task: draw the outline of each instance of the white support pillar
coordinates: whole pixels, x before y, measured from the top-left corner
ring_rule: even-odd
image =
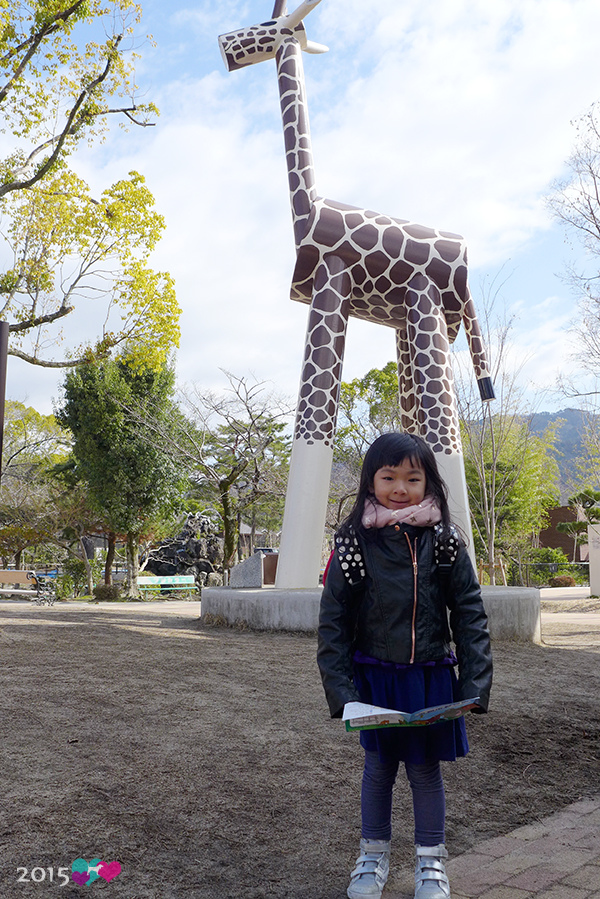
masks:
[[[308,321],[303,370],[301,380],[276,579],[276,588],[313,588],[318,586],[328,498],[348,314],[348,298],[350,291],[350,279],[344,261],[334,255],[325,257],[317,268],[314,280],[314,291]]]
[[[333,452],[333,447],[319,443],[309,444],[304,439],[294,441],[292,452],[276,578],[276,587],[289,589],[298,588],[313,588],[318,586],[321,562]]]
[[[589,568],[590,590],[591,595],[596,596],[600,596],[600,525],[588,525],[587,531],[588,535],[589,557]]]
[[[450,454],[440,453],[435,454],[436,461],[442,478],[448,487],[448,499],[450,512],[452,520],[457,526],[467,542],[467,548],[475,570],[477,570],[474,548],[467,489],[464,467],[464,461],[462,453],[454,452]]]

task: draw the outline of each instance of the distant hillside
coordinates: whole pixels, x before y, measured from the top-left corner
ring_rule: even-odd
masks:
[[[573,476],[573,464],[575,459],[583,453],[583,445],[582,441],[586,422],[588,418],[587,414],[577,409],[565,409],[558,412],[543,412],[537,413],[532,417],[531,426],[533,433],[541,435],[547,427],[558,421],[562,422],[557,432],[557,439],[555,445],[555,455],[560,472],[562,497],[565,503],[571,491],[570,481]]]

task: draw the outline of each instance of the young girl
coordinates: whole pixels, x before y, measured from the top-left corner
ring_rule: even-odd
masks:
[[[332,556],[322,595],[319,628],[318,664],[332,718],[341,717],[346,703],[357,701],[407,712],[478,696],[476,712],[486,712],[492,677],[490,640],[479,587],[467,550],[450,523],[446,486],[440,477],[433,452],[421,437],[391,432],[376,439],[365,455],[356,503],[336,536],[337,551]],[[463,717],[456,720],[413,728],[395,727],[361,731],[360,740],[365,756],[361,798],[362,834],[359,856],[347,892],[349,899],[379,899],[388,876],[391,832],[392,791],[400,762],[404,762],[413,797],[416,848],[415,899],[449,899],[450,891],[443,860],[448,856],[444,845],[445,797],[439,761],[455,759],[469,752]],[[456,646],[457,659],[450,649],[450,635]],[[453,671],[458,659],[459,677]]]

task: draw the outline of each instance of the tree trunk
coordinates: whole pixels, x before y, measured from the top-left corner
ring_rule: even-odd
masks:
[[[83,536],[79,536],[78,539],[81,551],[81,558],[85,566],[87,582],[87,592],[89,596],[93,595],[93,571],[87,554]]]
[[[128,533],[126,542],[127,569],[125,599],[140,599],[138,583],[139,565],[139,556],[138,552],[139,540],[139,535],[136,533]]]
[[[251,515],[251,531],[250,538],[249,555],[253,556],[256,542],[256,511],[254,506],[252,506]]]
[[[116,547],[116,534],[112,532],[108,534],[108,543],[104,574],[104,581],[106,585],[111,586],[113,582],[112,574],[112,570],[114,562]]]
[[[221,501],[223,512],[223,535],[224,539],[223,560],[223,564],[224,572],[228,572],[234,563],[236,554],[237,535],[236,516],[229,492],[231,485],[225,481],[220,484],[221,492]]]
[[[495,586],[496,582],[495,575],[495,554],[493,544],[492,542],[488,547],[488,562],[487,566],[488,570],[490,586]]]
[[[19,550],[14,553],[14,561],[15,569],[17,570],[21,570],[22,558],[22,550]]]
[[[499,565],[502,578],[502,580],[503,586],[507,586],[507,578],[506,571],[504,563],[502,556],[499,556]]]

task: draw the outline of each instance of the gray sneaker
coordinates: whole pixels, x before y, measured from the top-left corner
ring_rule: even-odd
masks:
[[[373,840],[362,838],[360,844],[360,854],[356,861],[356,865],[351,874],[350,884],[347,890],[347,896],[351,899],[380,899],[383,889],[388,878],[389,870],[390,842],[381,840]]]
[[[450,888],[443,860],[449,856],[443,843],[437,846],[431,847],[416,846],[415,892],[414,899],[450,899]]]

